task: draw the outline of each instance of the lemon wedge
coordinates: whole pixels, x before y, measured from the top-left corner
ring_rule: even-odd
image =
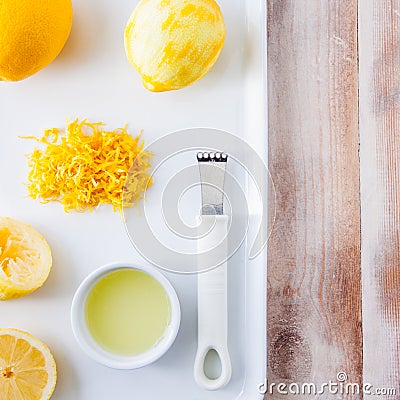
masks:
[[[33,228],[21,222],[5,217],[0,217],[0,300],[6,300],[21,297],[30,293],[43,285],[49,274],[52,264],[52,260],[51,251],[45,239]]]
[[[55,388],[57,376],[55,361],[50,351],[46,345],[28,333],[14,329],[0,329],[0,399],[9,400],[46,400],[50,398]]]

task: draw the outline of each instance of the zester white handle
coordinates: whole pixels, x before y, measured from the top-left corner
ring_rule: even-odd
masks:
[[[222,388],[231,380],[231,363],[228,348],[228,318],[227,295],[227,257],[228,253],[227,244],[228,216],[220,215],[201,216],[201,220],[209,219],[215,223],[209,233],[198,240],[198,260],[200,269],[221,261],[225,261],[216,268],[208,272],[200,273],[198,277],[198,347],[194,369],[194,376],[198,385],[207,390],[216,390]],[[211,350],[216,350],[221,363],[221,375],[216,379],[211,379],[206,376],[204,369],[206,354]]]

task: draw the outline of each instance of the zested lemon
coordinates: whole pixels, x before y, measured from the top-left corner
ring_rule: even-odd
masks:
[[[148,90],[158,92],[179,89],[189,85],[198,80],[208,73],[217,60],[224,45],[226,31],[223,16],[217,3],[213,0],[141,0],[129,20],[125,32],[125,47],[128,60],[140,74],[144,85]]]
[[[52,260],[51,251],[45,239],[34,229],[28,225],[6,217],[0,217],[0,300],[6,300],[21,297],[30,293],[43,285],[49,274],[52,264]]]
[[[52,62],[64,47],[71,30],[73,13],[71,0],[0,0],[0,81],[19,81],[37,72]]]
[[[28,333],[13,329],[0,329],[0,399],[9,400],[46,400],[50,398],[54,390],[57,378],[55,361],[50,351],[46,345]]]

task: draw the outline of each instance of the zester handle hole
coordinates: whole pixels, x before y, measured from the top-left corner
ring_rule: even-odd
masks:
[[[210,349],[206,355],[204,362],[204,372],[208,379],[212,380],[216,380],[217,379],[221,376],[222,370],[222,365],[220,357],[218,353],[215,349]]]

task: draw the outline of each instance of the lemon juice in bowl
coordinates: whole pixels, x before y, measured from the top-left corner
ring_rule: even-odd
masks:
[[[87,326],[92,336],[99,345],[105,349],[114,353],[124,355],[135,355],[143,353],[157,344],[170,322],[171,316],[171,308],[168,296],[161,284],[151,276],[142,271],[131,269],[122,269],[110,273],[99,280],[90,291],[86,301],[85,314]]]
[[[76,292],[72,303],[71,314],[71,322],[74,335],[82,349],[94,360],[111,368],[120,369],[136,369],[150,364],[154,362],[167,352],[174,342],[179,329],[181,316],[180,305],[176,292],[166,277],[154,267],[119,263],[114,263],[100,268],[91,273],[81,284]]]

